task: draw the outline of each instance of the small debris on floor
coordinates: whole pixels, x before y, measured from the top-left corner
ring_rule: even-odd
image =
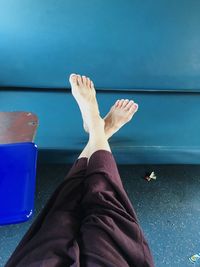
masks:
[[[189,258],[190,262],[195,263],[198,261],[199,263],[200,261],[200,252],[199,254],[195,254]]]
[[[156,180],[156,177],[154,172],[148,172],[146,173],[144,178],[148,181],[150,181],[152,179]]]

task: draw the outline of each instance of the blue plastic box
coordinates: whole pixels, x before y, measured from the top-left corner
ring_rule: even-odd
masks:
[[[4,144],[0,144],[0,225],[20,223],[26,221],[30,219],[33,213],[34,207],[34,200],[36,179],[37,157],[37,147],[35,143],[31,142],[22,142],[24,143]]]

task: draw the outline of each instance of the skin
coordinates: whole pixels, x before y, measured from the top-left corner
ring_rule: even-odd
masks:
[[[89,159],[92,154],[96,151],[101,149],[106,150],[111,152],[110,145],[109,147],[108,139],[115,133],[124,125],[132,119],[133,115],[137,112],[138,108],[138,104],[132,100],[124,99],[117,100],[108,113],[104,118],[101,118],[96,97],[96,92],[93,81],[89,77],[73,74],[71,74],[69,80],[71,85],[72,93],[76,101],[79,106],[82,116],[83,120],[83,126],[85,131],[89,133],[89,138],[87,144],[81,153],[78,158],[85,157]]]

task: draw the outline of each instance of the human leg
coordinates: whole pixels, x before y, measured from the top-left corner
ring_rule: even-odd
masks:
[[[137,217],[133,207],[125,191],[113,156],[105,134],[103,132],[103,127],[102,120],[98,117],[97,104],[93,97],[88,98],[86,102],[86,96],[83,102],[84,95],[84,91],[83,94],[77,94],[77,101],[81,110],[84,120],[89,132],[89,152],[87,172],[83,184],[83,197],[81,202],[82,220],[78,241],[80,248],[80,260],[81,266],[87,266],[91,267],[102,266],[121,266],[125,267],[132,266],[142,267],[147,266],[154,266],[150,250],[143,233],[139,225]],[[84,106],[88,106],[88,111],[84,110]]]
[[[80,205],[79,205],[82,195],[82,183],[85,173],[85,168],[87,165],[87,158],[81,158],[76,165],[76,175],[70,176],[59,185],[38,215],[12,254],[5,266],[6,267],[26,267],[24,266],[36,267],[45,266],[43,267],[66,266],[79,266],[79,248],[76,237],[80,227]]]
[[[111,138],[113,134],[117,132],[123,125],[130,121],[135,113],[138,109],[138,104],[136,103],[132,100],[125,99],[121,99],[116,101],[114,105],[112,105],[109,111],[103,119],[104,119],[104,130],[107,140]],[[89,140],[87,144],[79,156],[78,159],[84,158],[88,158],[90,153]],[[88,132],[89,131],[86,122],[83,121],[83,125],[86,132]],[[73,87],[73,82],[72,85]]]
[[[79,266],[79,248],[76,240],[76,236],[80,226],[80,208],[79,203],[82,196],[82,190],[81,183],[82,183],[87,165],[87,157],[82,157],[77,160],[64,180],[54,192],[40,213],[35,220],[18,245],[6,264],[6,267],[17,267],[28,266],[32,267],[41,266],[47,267],[60,266]]]
[[[82,216],[82,223],[80,229],[78,240],[80,251],[81,266],[89,267],[104,266],[112,267],[117,266],[129,267],[127,266],[147,267],[154,266],[152,256],[147,242],[141,229],[134,209],[124,188],[112,153],[105,150],[98,150],[91,155],[89,160],[86,174],[83,185],[83,196],[81,204]]]
[[[82,181],[83,181],[87,165],[87,159],[89,155],[87,151],[88,147],[87,145],[81,154],[62,183],[58,187],[54,192],[40,213],[35,220],[18,245],[7,263],[5,267],[18,266],[16,267],[25,266],[41,266],[41,265],[50,267],[55,265],[62,266],[62,264],[67,264],[67,266],[78,264],[79,257],[79,248],[75,238],[80,226],[79,222],[80,220],[79,213],[80,215],[79,205],[82,194]],[[108,123],[105,123],[106,132],[110,133],[111,127],[109,127]]]

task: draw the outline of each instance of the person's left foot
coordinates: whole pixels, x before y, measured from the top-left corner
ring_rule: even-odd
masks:
[[[121,100],[117,100],[115,104],[113,105],[108,113],[104,118],[105,125],[104,128],[105,133],[107,137],[108,138],[109,138],[115,133],[125,124],[130,121],[135,113],[137,112],[138,108],[138,104],[131,100],[125,99],[127,100],[122,99]],[[88,132],[88,128],[86,123],[84,123],[84,128],[86,132]]]
[[[100,117],[98,105],[96,97],[96,91],[93,83],[88,77],[74,74],[70,74],[69,80],[71,85],[71,90],[72,94],[77,102],[78,105],[80,109],[84,123],[87,125],[87,129],[92,130],[96,127],[98,126],[100,127],[104,127],[104,120]]]

